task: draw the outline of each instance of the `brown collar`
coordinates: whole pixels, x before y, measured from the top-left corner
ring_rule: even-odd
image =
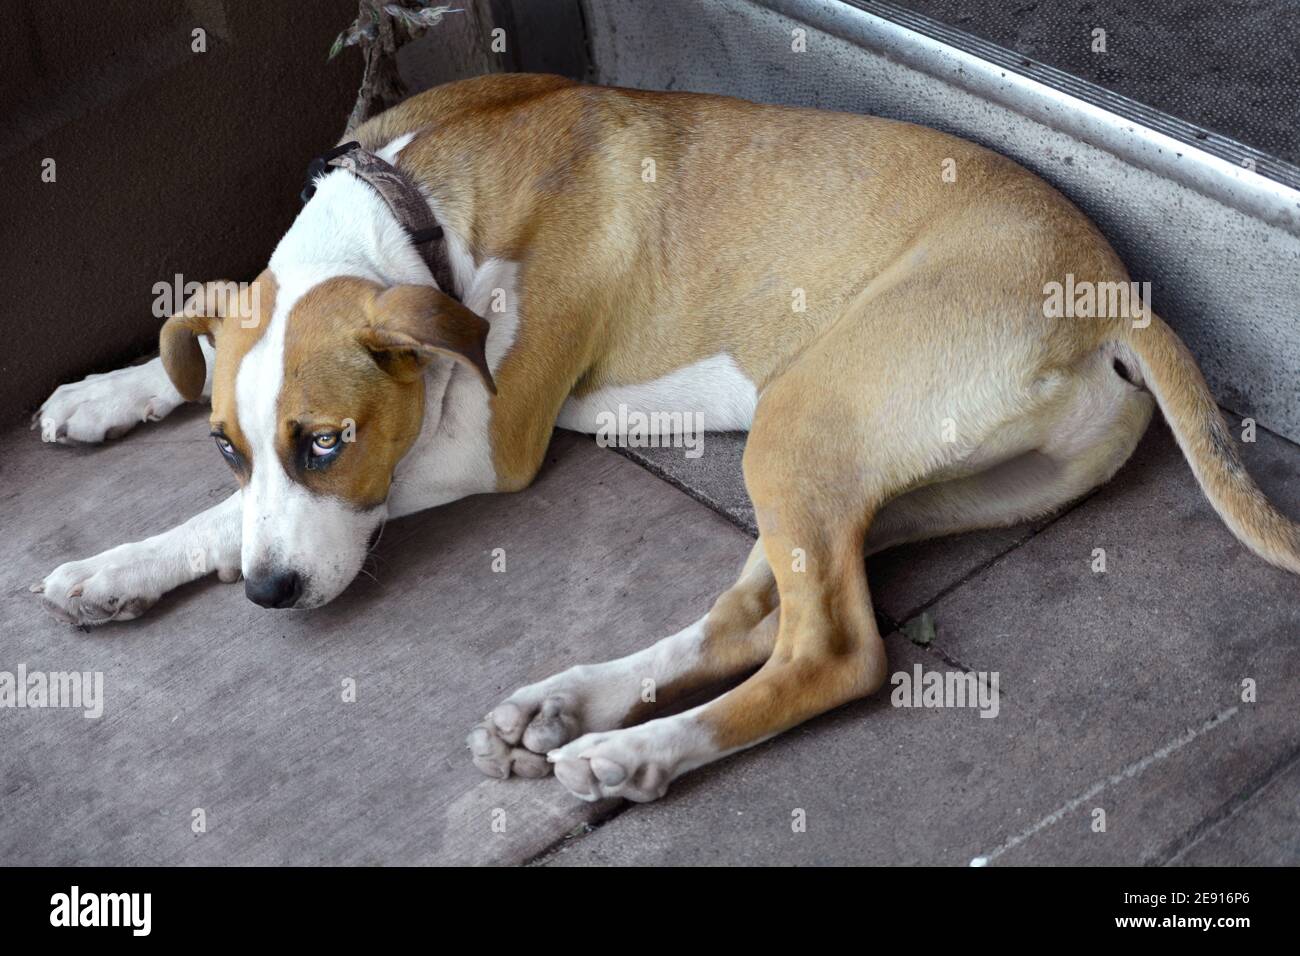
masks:
[[[399,223],[406,231],[431,272],[441,291],[458,300],[444,238],[444,232],[415,182],[401,170],[354,142],[347,142],[314,159],[309,166],[307,185],[302,194],[304,204],[315,193],[315,179],[331,166],[347,170],[372,187],[389,207]]]

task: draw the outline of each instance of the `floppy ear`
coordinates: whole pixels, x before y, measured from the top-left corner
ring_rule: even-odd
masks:
[[[200,335],[212,335],[222,319],[205,316],[189,316],[179,313],[169,318],[160,332],[160,354],[164,368],[176,389],[187,402],[196,402],[201,397],[206,378],[206,362],[197,338]]]
[[[195,402],[201,397],[207,371],[206,362],[197,338],[203,334],[213,340],[222,322],[219,296],[210,295],[211,288],[222,283],[207,283],[203,291],[192,296],[181,310],[169,318],[160,331],[160,355],[164,368],[173,384],[187,402]]]
[[[430,360],[439,355],[448,357],[474,370],[492,394],[496,395],[496,388],[486,361],[484,349],[490,323],[433,287],[411,285],[391,287],[374,299],[368,307],[370,323],[358,332],[358,341],[371,352],[381,367],[400,380],[412,380],[421,375]]]

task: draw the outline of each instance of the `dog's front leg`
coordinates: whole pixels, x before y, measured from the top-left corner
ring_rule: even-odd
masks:
[[[43,441],[63,443],[97,443],[119,437],[143,422],[160,420],[186,401],[165,370],[162,357],[103,374],[95,374],[57,388],[33,416],[32,428],[39,424]],[[181,316],[236,317],[246,328],[260,320],[261,286],[257,283],[241,285],[230,281],[212,281],[193,293],[173,318]],[[211,397],[215,353],[213,342],[200,336],[199,343],[204,363],[204,379],[201,392],[194,400]]]
[[[77,625],[94,625],[136,618],[168,591],[215,571],[223,582],[238,580],[240,569],[242,509],[240,491],[224,501],[170,530],[138,542],[121,545],[90,558],[61,565],[32,589],[41,592],[43,603],[56,617]]]
[[[161,420],[185,401],[172,383],[163,367],[161,357],[149,361],[60,386],[46,400],[33,418],[33,428],[39,424],[43,441],[62,443],[98,443],[120,437],[140,423]],[[205,341],[200,343],[209,370],[202,397],[210,396],[213,347]]]

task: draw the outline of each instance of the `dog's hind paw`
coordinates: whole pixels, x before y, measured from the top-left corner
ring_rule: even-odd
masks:
[[[488,720],[470,732],[467,741],[475,766],[485,774],[498,779],[505,779],[512,775],[534,778],[548,775],[550,768],[544,755],[532,752],[522,747],[508,745],[495,731]]]
[[[32,428],[40,426],[42,441],[62,443],[98,443],[121,436],[142,422],[159,420],[173,411],[183,400],[169,380],[158,359],[150,362],[99,375],[92,375],[81,381],[64,385],[55,390],[33,417]]]
[[[43,607],[57,619],[76,625],[96,625],[135,619],[159,599],[163,589],[158,586],[150,557],[132,551],[139,545],[124,545],[88,559],[65,563],[57,568],[32,590],[40,594]]]
[[[663,796],[677,773],[670,734],[660,730],[672,726],[666,721],[654,721],[646,725],[604,733],[588,734],[550,753],[547,759],[553,764],[556,777],[572,794],[586,801],[620,797],[636,802],[650,802]]]
[[[475,765],[487,775],[502,778],[510,776],[539,777],[551,772],[544,754],[577,736],[581,731],[575,700],[566,693],[543,694],[525,687],[492,710],[467,738]]]

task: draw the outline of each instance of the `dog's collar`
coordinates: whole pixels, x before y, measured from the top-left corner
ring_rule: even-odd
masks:
[[[443,239],[444,231],[414,181],[396,167],[353,141],[344,143],[313,159],[309,165],[306,185],[301,195],[304,204],[315,194],[317,178],[333,167],[341,168],[353,174],[373,188],[383,200],[403,227],[430,270],[441,291],[458,300],[449,260]]]

